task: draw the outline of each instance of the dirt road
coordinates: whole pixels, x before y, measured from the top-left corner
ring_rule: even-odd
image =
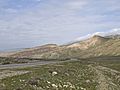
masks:
[[[41,65],[51,64],[63,62],[65,61],[40,61],[38,62],[29,63],[17,64],[10,64],[4,65],[0,65],[0,69],[6,69],[19,68],[29,67]]]

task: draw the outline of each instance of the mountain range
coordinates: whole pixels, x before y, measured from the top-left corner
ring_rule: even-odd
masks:
[[[0,56],[8,57],[21,58],[27,58],[44,59],[63,59],[80,58],[96,57],[105,56],[119,56],[120,54],[120,35],[115,35],[103,36],[95,35],[85,40],[82,40],[70,43],[66,45],[62,45],[50,44],[45,45],[32,48],[26,49],[19,51],[12,52],[4,54],[0,54]]]

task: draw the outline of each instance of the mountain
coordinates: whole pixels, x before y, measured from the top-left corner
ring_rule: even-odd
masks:
[[[86,40],[72,43],[73,44],[66,45],[61,47],[61,49],[57,50],[42,54],[37,58],[43,58],[58,59],[74,58],[84,58],[91,57],[106,56],[116,56],[120,55],[120,39],[116,38],[112,38],[104,37],[96,35]]]
[[[80,41],[67,45],[67,48],[78,48],[82,50],[84,50],[97,45],[102,44],[102,43],[107,41],[108,40],[110,39],[106,38],[105,38],[101,36],[96,35],[86,40],[82,41]]]
[[[41,54],[47,52],[57,49],[58,46],[55,44],[46,44],[46,45],[35,47],[22,50],[11,53],[10,52],[8,53],[1,53],[0,57],[1,56],[3,55],[5,58],[5,56],[8,57],[23,58],[31,58],[33,56],[37,54]]]
[[[47,59],[60,59],[77,58],[85,58],[90,57],[107,56],[119,56],[120,54],[120,40],[119,35],[113,35],[102,37],[104,36],[95,35],[85,40],[74,42],[70,44],[64,45],[59,46],[55,44],[49,44],[45,45],[32,48],[23,50],[12,54],[11,56],[11,53],[8,57],[25,58],[30,58]]]
[[[120,34],[115,34],[117,35],[109,35],[105,37],[107,38],[118,39],[120,39]]]

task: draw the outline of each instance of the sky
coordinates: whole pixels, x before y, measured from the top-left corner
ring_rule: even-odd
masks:
[[[118,0],[0,0],[0,51],[9,50],[15,49],[32,47],[41,45],[49,43],[63,44],[71,41],[80,39],[85,36],[85,37],[97,32],[97,33],[101,32],[104,33],[111,32],[120,33],[120,1]]]

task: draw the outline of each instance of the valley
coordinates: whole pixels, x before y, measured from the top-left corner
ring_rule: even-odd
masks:
[[[39,46],[31,48],[9,53],[1,53],[0,56],[0,90],[120,90],[120,39],[117,34],[117,36],[108,36],[104,37],[95,35],[85,40],[74,42],[66,45],[46,44],[48,45]]]

